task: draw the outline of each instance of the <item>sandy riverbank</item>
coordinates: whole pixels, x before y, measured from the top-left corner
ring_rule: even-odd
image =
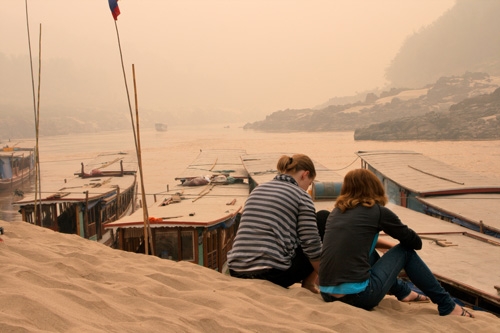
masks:
[[[434,304],[410,304],[398,302],[394,297],[387,296],[374,311],[365,311],[338,302],[331,304],[324,303],[320,297],[299,287],[284,289],[264,281],[235,279],[190,263],[178,263],[153,257],[117,251],[73,235],[61,234],[25,223],[0,221],[5,233],[0,236],[0,263],[2,270],[0,277],[0,326],[2,332],[151,332],[157,331],[184,332],[372,332],[380,331],[389,332],[413,331],[430,332],[489,332],[500,331],[500,318],[488,313],[475,311],[475,319],[459,317],[440,317]]]

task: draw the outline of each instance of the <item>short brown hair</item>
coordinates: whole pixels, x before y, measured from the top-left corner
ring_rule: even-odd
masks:
[[[377,203],[383,206],[387,204],[388,200],[382,183],[376,175],[371,171],[367,169],[356,169],[350,171],[345,175],[340,194],[336,201],[335,206],[343,212],[348,209],[353,208],[360,204],[367,207],[371,207]]]
[[[277,163],[277,168],[278,172],[283,173],[281,174],[292,173],[298,171],[304,170],[305,171],[309,171],[309,178],[315,179],[316,175],[316,172],[314,164],[310,158],[306,155],[302,154],[295,154],[291,157],[286,155],[281,156]]]

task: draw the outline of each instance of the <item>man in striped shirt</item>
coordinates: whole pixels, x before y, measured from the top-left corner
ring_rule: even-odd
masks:
[[[279,174],[271,181],[260,185],[253,190],[246,202],[232,250],[228,254],[228,264],[231,276],[250,279],[264,279],[286,288],[296,283],[301,283],[303,287],[315,293],[319,292],[316,283],[322,244],[317,226],[315,208],[310,196],[306,191],[313,181],[316,175],[315,167],[310,158],[302,154],[296,154],[291,157],[284,155],[278,160],[277,167]]]

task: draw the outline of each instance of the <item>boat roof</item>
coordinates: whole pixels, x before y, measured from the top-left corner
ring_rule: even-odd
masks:
[[[160,200],[147,208],[148,211],[149,223],[152,228],[157,227],[209,227],[231,219],[243,209],[244,204],[249,192],[248,183],[223,185],[219,184],[208,184],[204,186],[187,186],[177,185],[163,196]],[[131,214],[116,221],[105,224],[105,228],[140,228],[144,227],[144,212],[142,208]],[[170,198],[174,198],[177,193],[181,201],[176,202],[172,201],[166,205],[162,205],[163,202],[168,202]]]
[[[295,153],[285,153],[276,152],[272,153],[252,154],[245,154],[241,156],[241,160],[250,177],[258,184],[261,184],[272,180],[278,172],[276,168],[279,158],[283,155],[291,156]],[[317,175],[316,176],[315,181],[322,182],[343,182],[343,176],[329,169],[318,162],[313,160]]]
[[[123,171],[137,171],[138,169],[137,157],[135,152],[125,152],[121,151],[119,152],[109,152],[100,154],[86,164],[84,166],[86,173],[94,169],[98,169],[102,171],[115,171],[117,172],[121,170],[120,162],[123,166]],[[77,174],[80,170],[74,173]]]
[[[423,154],[412,151],[395,150],[385,151],[380,150],[378,151],[359,151],[356,153],[369,168],[379,174],[384,178],[389,179],[401,187],[422,196],[433,195],[439,195],[463,193],[500,193],[500,180],[488,177],[454,167],[434,159],[424,156]]]
[[[122,192],[134,185],[136,181],[135,173],[137,169],[137,164],[135,155],[130,153],[119,152],[117,153],[111,153],[101,154],[84,166],[84,173],[88,174],[88,177],[80,177],[81,169],[61,183],[57,184],[52,183],[42,184],[42,192],[36,199],[46,204],[65,202],[78,202],[86,200],[88,190],[88,200],[93,201],[114,194],[118,188]],[[35,194],[31,193],[13,204],[20,206],[34,204],[35,200]],[[127,172],[122,177],[115,174],[121,171],[120,162],[122,162],[124,172]],[[104,173],[92,175],[92,170],[98,170]]]
[[[407,225],[421,236],[423,243],[423,248],[417,252],[423,260],[437,277],[445,282],[486,298],[497,305],[500,305],[500,298],[494,286],[499,284],[500,278],[500,270],[491,268],[500,266],[500,243],[497,238],[467,229],[461,226],[448,222],[390,203],[386,206],[397,214],[403,223]],[[440,240],[445,246],[439,246],[436,240]],[[382,237],[391,237],[386,235]]]
[[[496,229],[496,232],[500,233],[500,217],[499,213],[500,201],[500,194],[492,193],[486,194],[467,194],[443,196],[438,196],[417,198],[417,200],[428,206],[476,225],[479,226],[482,224],[489,229],[492,230]]]
[[[30,156],[28,155],[34,152],[34,148],[22,147],[11,147],[5,146],[7,147],[0,148],[0,157],[17,157]]]
[[[274,152],[270,153],[250,154],[242,155],[241,159],[243,164],[249,175],[255,182],[258,185],[272,180],[278,173],[276,166],[279,159],[282,155],[293,156],[295,153],[287,153]],[[334,182],[341,183],[343,180],[343,176],[329,169],[317,161],[313,160],[317,175],[316,174],[315,182]],[[335,200],[333,199],[324,199],[320,200],[313,200],[317,211],[322,210],[332,210],[334,206]]]
[[[246,151],[242,149],[212,149],[210,150],[200,150],[199,154],[193,162],[179,175],[174,179],[182,181],[204,176],[209,176],[209,177],[220,174],[229,174],[235,178],[244,179],[248,177],[248,173],[242,165],[240,156],[246,153]]]
[[[202,150],[194,161],[176,178],[180,182],[172,187],[156,202],[147,207],[150,227],[157,227],[209,227],[231,219],[243,209],[244,203],[249,193],[249,187],[246,179],[248,175],[241,162],[240,156],[246,153],[245,150],[235,149]],[[105,225],[105,228],[139,228],[144,227],[144,210],[139,208],[135,213]],[[198,186],[182,186],[183,181],[203,176],[216,176],[222,174],[228,178],[234,178],[234,182],[212,182]]]

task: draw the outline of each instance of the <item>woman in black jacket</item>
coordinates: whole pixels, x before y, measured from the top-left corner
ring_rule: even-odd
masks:
[[[430,270],[415,251],[421,249],[422,241],[416,233],[401,222],[397,215],[384,206],[388,202],[382,183],[373,172],[366,169],[357,169],[346,173],[340,194],[336,201],[334,210],[330,214],[327,221],[320,264],[319,280],[321,295],[326,302],[340,301],[361,308],[369,310],[376,306],[388,292],[405,302],[430,300],[438,305],[439,315],[459,315],[473,317],[471,313],[457,305],[436,279]],[[410,280],[428,296],[421,295],[411,290],[407,283],[397,277],[402,269],[404,269]],[[378,238],[380,230],[401,242],[393,247],[389,243],[379,241]],[[375,246],[390,248],[381,258],[375,250]]]

